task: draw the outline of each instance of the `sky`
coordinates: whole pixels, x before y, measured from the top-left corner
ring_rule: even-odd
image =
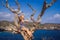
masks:
[[[25,19],[29,19],[30,15],[32,14],[32,10],[28,7],[26,3],[29,3],[36,11],[36,15],[35,13],[34,18],[35,20],[40,13],[41,12],[44,0],[18,0],[18,1],[20,5],[20,10],[23,11],[24,15],[25,15]],[[60,25],[60,0],[57,0],[53,5],[44,12],[44,14],[41,19],[41,23],[59,23]],[[9,21],[13,21],[14,19],[14,14],[9,10],[5,7],[3,7],[1,1],[2,3],[2,0],[0,0],[0,21],[5,20]],[[8,0],[9,4],[12,8],[17,9],[17,5],[15,4],[14,0]],[[46,0],[48,4],[53,0]],[[4,4],[5,4],[5,0],[3,0]]]

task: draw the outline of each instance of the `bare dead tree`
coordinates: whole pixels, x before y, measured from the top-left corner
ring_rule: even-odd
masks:
[[[9,9],[11,12],[15,14],[15,21],[14,21],[16,26],[19,27],[20,25],[19,25],[18,21],[19,21],[18,14],[22,14],[20,13],[20,6],[17,0],[15,0],[16,5],[18,6],[18,9],[17,10],[15,10],[9,6],[9,4],[8,4],[8,0],[6,0],[6,5],[2,2],[3,6],[4,6]],[[39,21],[43,15],[46,9],[47,9],[51,6],[56,2],[56,0],[52,0],[52,2],[50,4],[47,3],[46,0],[44,1],[41,13],[38,15],[37,21],[38,21],[38,24],[40,21]],[[35,22],[36,22],[36,20],[33,18],[36,12],[36,10],[34,10],[30,4],[27,4],[32,9],[33,13],[31,14],[30,19],[32,20],[35,26],[35,27],[33,27],[32,28],[28,30],[28,32],[30,31],[32,35],[35,30],[38,29],[38,26],[37,27]],[[26,32],[26,30],[20,30],[20,31],[16,31],[17,32],[21,33],[21,35],[24,37],[24,40],[32,40],[32,38],[33,36],[29,36],[28,33]],[[16,20],[17,19],[17,21]],[[15,30],[14,30],[15,31]]]

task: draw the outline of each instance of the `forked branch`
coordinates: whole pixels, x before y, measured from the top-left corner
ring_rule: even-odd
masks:
[[[43,15],[46,9],[52,6],[56,1],[57,0],[51,0],[53,1],[49,4],[45,1],[47,0],[45,0],[43,4],[42,10],[40,14],[38,16],[37,21],[41,20],[41,18]]]

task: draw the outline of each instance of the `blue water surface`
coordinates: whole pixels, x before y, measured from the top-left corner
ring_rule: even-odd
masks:
[[[36,30],[33,35],[34,35],[34,40],[42,40],[44,38],[46,40],[60,40],[60,30]]]
[[[36,30],[33,34],[34,37],[33,40],[44,40],[42,39],[49,40],[60,40],[60,30]],[[7,32],[0,32],[0,40],[24,40],[21,34],[14,34]]]

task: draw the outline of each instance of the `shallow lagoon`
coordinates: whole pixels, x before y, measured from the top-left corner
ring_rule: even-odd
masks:
[[[60,30],[37,30],[32,34],[34,35],[34,39],[32,40],[43,40],[41,39],[50,40],[60,40]],[[14,34],[6,32],[0,32],[0,40],[23,40],[23,39],[22,35],[18,34]]]

